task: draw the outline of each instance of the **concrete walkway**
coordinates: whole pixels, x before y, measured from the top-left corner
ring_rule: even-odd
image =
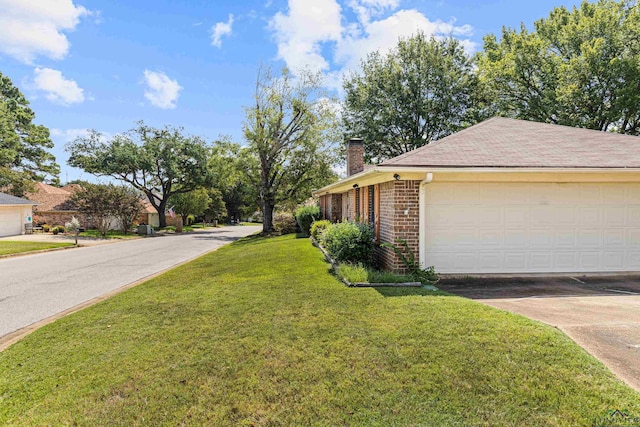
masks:
[[[468,297],[488,305],[522,315],[549,324],[561,330],[590,353],[601,361],[615,374],[632,387],[640,391],[640,276],[630,276],[524,278],[518,279],[495,278],[489,279],[458,279],[441,282],[441,289],[463,296]]]
[[[0,259],[0,350],[9,342],[63,313],[75,310],[142,280],[186,262],[238,239],[260,231],[260,226],[232,226],[189,233],[120,241],[113,244],[102,244],[73,249]]]

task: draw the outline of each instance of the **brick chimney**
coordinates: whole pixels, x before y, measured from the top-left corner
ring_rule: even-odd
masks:
[[[347,144],[347,177],[363,171],[364,169],[364,149],[363,140],[359,138],[351,138]]]

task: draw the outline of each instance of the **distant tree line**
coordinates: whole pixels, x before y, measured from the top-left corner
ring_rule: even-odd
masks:
[[[400,40],[389,53],[373,52],[362,61],[361,71],[348,74],[343,81],[345,95],[341,104],[324,90],[321,75],[298,69],[294,78],[287,69],[275,74],[268,66],[259,69],[252,104],[247,107],[243,127],[244,145],[225,137],[211,143],[173,127],[153,127],[140,122],[132,129],[107,139],[95,131],[68,144],[69,163],[99,177],[110,177],[130,186],[156,209],[163,227],[170,207],[182,216],[196,215],[208,220],[226,217],[237,221],[259,211],[265,232],[273,231],[273,216],[275,209],[290,209],[307,198],[313,190],[338,179],[332,167],[340,161],[341,140],[354,135],[364,138],[367,160],[377,163],[434,141],[495,115],[636,135],[640,134],[640,7],[635,0],[597,0],[574,8],[556,7],[530,30],[523,25],[519,29],[503,28],[501,35],[486,35],[482,50],[471,56],[455,38],[434,38],[421,33]],[[34,116],[25,98],[8,78],[0,74],[0,187],[22,195],[31,182],[47,179],[56,184],[59,169],[50,150],[53,146],[47,128],[33,124]]]

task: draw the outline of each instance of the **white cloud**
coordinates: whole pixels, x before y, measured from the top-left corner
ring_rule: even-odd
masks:
[[[69,48],[69,42],[65,33],[74,30],[83,16],[91,15],[92,13],[82,6],[74,5],[73,0],[0,0],[0,52],[13,57],[25,63],[32,63],[36,57],[41,55],[49,58],[58,60],[63,58],[67,55]]]
[[[36,89],[44,92],[47,99],[52,102],[64,105],[68,105],[76,103],[81,103],[85,101],[84,90],[78,86],[74,80],[66,79],[60,71],[49,68],[35,68],[33,83]]]
[[[177,80],[171,80],[165,73],[146,70],[145,69],[144,74],[145,83],[147,87],[145,91],[145,97],[155,106],[162,109],[172,109],[176,107],[176,103],[179,93],[182,88],[178,83]]]
[[[215,24],[212,28],[212,37],[211,44],[219,48],[222,46],[222,37],[231,35],[232,31],[233,17],[230,13],[227,22],[219,22]]]
[[[334,0],[316,0],[312,2],[305,0],[289,0],[289,14],[277,13],[270,22],[270,28],[274,31],[276,41],[278,45],[278,58],[284,60],[292,70],[308,67],[318,70],[325,70],[329,69],[329,64],[322,54],[322,43],[339,41],[342,35],[341,14],[341,6]]]
[[[287,13],[279,12],[269,21],[278,47],[278,59],[282,59],[293,70],[307,67],[324,71],[328,87],[341,88],[342,77],[346,71],[359,69],[360,61],[369,53],[378,50],[384,53],[393,48],[401,37],[408,37],[419,31],[438,37],[446,36],[467,37],[474,31],[470,25],[455,26],[455,19],[449,22],[437,20],[433,21],[415,9],[396,10],[399,5],[399,0],[345,0],[347,6],[355,12],[356,20],[348,21],[338,0],[319,0],[312,2],[305,0],[288,0],[288,9]],[[460,40],[467,51],[472,53],[476,46],[468,38]]]

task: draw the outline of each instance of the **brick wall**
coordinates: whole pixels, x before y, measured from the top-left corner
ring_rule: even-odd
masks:
[[[340,220],[345,219],[343,220],[352,221],[355,219],[355,215],[354,211],[355,207],[355,201],[354,197],[355,193],[355,190],[350,190],[347,192],[342,194],[342,205],[341,216]]]
[[[342,218],[342,208],[343,204],[342,199],[342,194],[333,194],[329,197],[331,198],[330,220],[334,222],[340,221]]]
[[[347,177],[352,175],[364,171],[364,149],[363,140],[356,138],[352,138],[347,144]]]
[[[395,244],[398,238],[405,240],[415,256],[419,258],[419,193],[420,181],[391,181],[380,184],[380,241]],[[380,267],[399,272],[404,272],[405,268],[398,256],[389,248],[377,248],[376,253]]]

